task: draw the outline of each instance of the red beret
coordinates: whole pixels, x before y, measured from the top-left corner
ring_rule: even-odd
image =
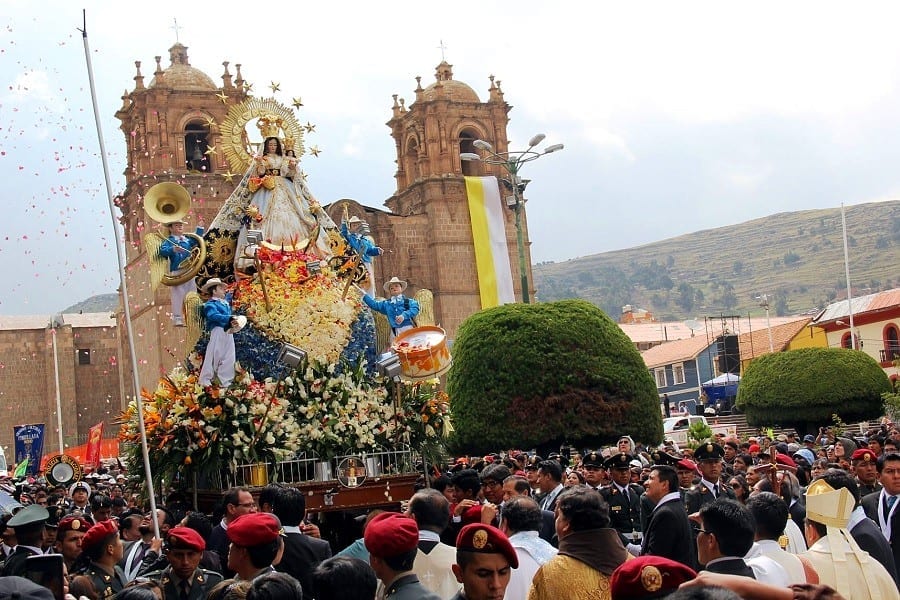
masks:
[[[796,462],[789,456],[781,453],[776,453],[776,462],[777,464],[795,469],[797,466]]]
[[[78,531],[85,532],[89,529],[90,525],[85,519],[79,517],[67,516],[59,522],[57,530],[57,536],[60,537],[64,532],[71,531]]]
[[[696,472],[697,468],[695,463],[691,459],[683,458],[676,463],[676,468],[679,468]]]
[[[518,558],[515,550],[504,533],[493,526],[479,523],[473,523],[463,527],[458,534],[456,545],[458,551],[501,554],[506,558],[512,568],[518,568]]]
[[[412,551],[418,547],[418,526],[415,520],[400,513],[386,512],[378,515],[369,522],[365,529],[364,536],[364,544],[371,554],[381,558],[392,558]]]
[[[851,457],[851,461],[859,461],[875,463],[877,461],[877,457],[874,452],[866,448],[865,448],[855,450]]]
[[[89,528],[82,540],[82,550],[93,547],[103,542],[110,535],[118,533],[118,526],[111,520],[106,520],[98,523]]]
[[[748,448],[748,453],[752,455],[760,451],[760,446],[757,444],[751,444]]]
[[[205,551],[206,543],[202,536],[196,530],[183,526],[178,526],[169,530],[168,535],[168,543],[172,549],[191,550],[199,552]]]
[[[226,533],[229,540],[237,546],[246,547],[258,546],[269,543],[278,538],[282,531],[281,524],[272,514],[262,512],[245,514],[238,517],[229,524]]]
[[[651,555],[646,555],[622,563],[613,573],[610,579],[610,583],[612,600],[623,600],[664,597],[673,592],[683,583],[696,578],[696,571],[680,563],[664,557]]]

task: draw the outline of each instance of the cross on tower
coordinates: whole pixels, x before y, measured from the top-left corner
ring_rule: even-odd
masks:
[[[180,29],[177,23],[177,18],[173,18],[174,25],[171,28],[175,31],[176,37],[176,43],[180,43],[179,36],[179,31]]]
[[[439,44],[438,48],[440,48],[442,56],[442,61],[445,61],[445,51],[447,47],[443,42],[442,40],[439,40]]]

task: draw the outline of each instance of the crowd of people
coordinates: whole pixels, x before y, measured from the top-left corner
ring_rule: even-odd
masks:
[[[213,600],[297,598],[337,599],[554,600],[569,598],[899,598],[900,532],[895,500],[900,491],[900,458],[894,429],[885,427],[864,438],[841,437],[824,428],[815,436],[763,435],[743,441],[718,437],[681,451],[670,444],[648,450],[625,435],[608,450],[547,455],[512,451],[480,457],[460,457],[420,488],[397,512],[374,510],[364,516],[359,539],[345,548],[333,547],[308,519],[305,496],[298,488],[270,484],[255,495],[245,487],[223,491],[214,519],[191,509],[185,499],[173,494],[154,513],[138,504],[122,473],[110,472],[64,487],[26,480],[10,490],[16,501],[2,518],[0,597],[53,597],[54,581],[35,578],[42,561],[58,560],[64,574],[57,593],[86,598]]]

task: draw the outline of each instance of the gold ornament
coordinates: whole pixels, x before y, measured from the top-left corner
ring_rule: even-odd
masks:
[[[321,150],[317,147],[319,146],[314,146],[310,148],[310,153],[314,156],[318,157],[321,152]]]
[[[228,103],[227,102],[228,96],[223,92],[216,94],[216,96],[221,102],[222,100],[223,105]]]
[[[303,104],[301,100],[301,97],[294,97],[292,102],[292,106],[296,109],[298,109],[303,106]]]
[[[257,121],[263,118],[280,120],[280,128],[286,138],[293,138],[295,151],[299,157],[304,152],[303,137],[303,129],[297,122],[292,109],[280,103],[273,98],[263,98],[249,97],[242,102],[231,106],[228,114],[219,126],[222,141],[220,145],[232,172],[244,173],[253,159],[253,148],[248,137],[247,124],[253,121]]]
[[[487,544],[488,540],[488,535],[486,530],[480,529],[473,534],[472,545],[474,548],[479,550],[484,548]]]
[[[662,574],[658,568],[652,565],[648,565],[642,569],[640,579],[644,589],[651,593],[658,591],[662,586],[662,582],[663,578]]]

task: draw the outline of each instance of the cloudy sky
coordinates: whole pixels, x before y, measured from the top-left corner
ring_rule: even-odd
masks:
[[[282,86],[276,97],[288,104],[294,95],[304,99],[298,120],[318,125],[306,141],[323,149],[321,156],[302,159],[312,191],[324,202],[349,197],[379,208],[394,190],[394,144],[386,126],[394,92],[412,102],[417,74],[430,84],[444,44],[456,79],[469,83],[485,100],[489,74],[499,78],[512,111],[509,133],[513,148],[522,147],[535,132],[547,133],[547,144],[563,142],[566,149],[527,166],[528,212],[534,261],[559,260],[636,245],[784,211],[828,207],[897,198],[900,189],[900,4],[893,2],[584,2],[552,6],[545,2],[420,3],[416,6],[382,2],[188,3],[163,0],[135,5],[94,1],[40,3],[0,0],[0,207],[0,255],[6,280],[0,299],[0,314],[48,314],[94,294],[115,291],[118,284],[116,237],[108,211],[81,36],[82,7],[87,9],[87,25],[114,195],[124,188],[124,137],[114,116],[124,90],[132,90],[136,59],[149,83],[157,54],[168,67],[168,49],[175,40],[174,18],[193,65],[220,82],[223,60],[242,64],[242,74],[261,94],[273,80]]]

